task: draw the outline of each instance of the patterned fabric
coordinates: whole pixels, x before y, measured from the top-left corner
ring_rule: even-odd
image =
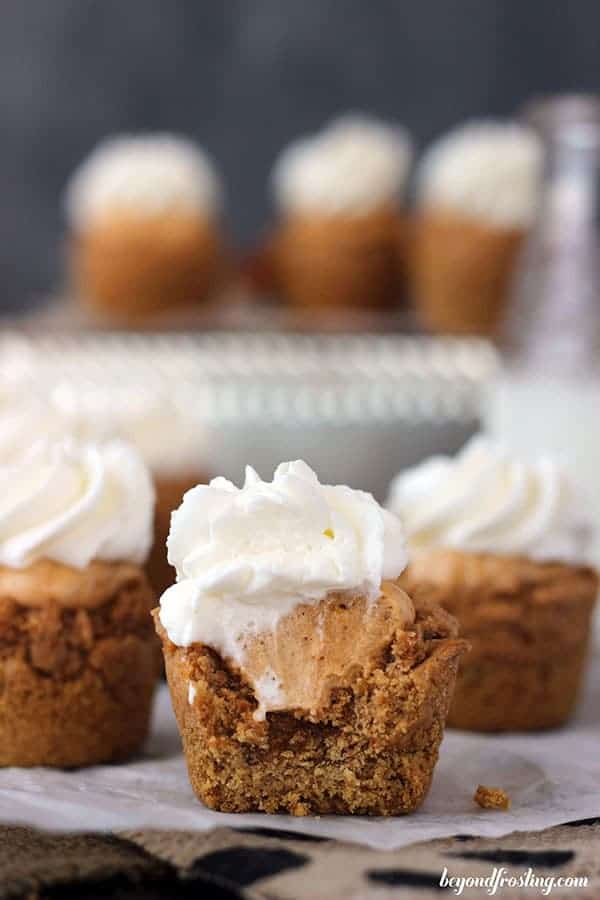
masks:
[[[78,900],[113,897],[152,900],[163,897],[265,900],[389,900],[396,898],[426,899],[441,896],[440,877],[445,868],[449,875],[490,875],[494,867],[505,867],[507,875],[519,875],[531,867],[537,876],[588,876],[587,888],[553,889],[552,898],[596,898],[600,896],[600,816],[537,832],[521,832],[497,839],[473,838],[467,835],[413,845],[397,851],[381,852],[332,840],[264,829],[219,829],[206,833],[146,831],[107,835],[54,835],[17,827],[0,827],[0,900],[63,898]],[[497,894],[504,900],[533,896],[532,892],[504,888]],[[466,889],[463,896],[486,896]]]

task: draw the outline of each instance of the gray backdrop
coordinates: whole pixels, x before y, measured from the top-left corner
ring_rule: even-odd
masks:
[[[600,2],[593,0],[120,0],[0,0],[0,310],[30,304],[54,286],[59,278],[62,223],[59,198],[68,173],[99,138],[112,131],[144,129],[178,130],[198,137],[218,159],[227,182],[229,226],[238,243],[250,243],[268,220],[269,206],[265,180],[275,153],[288,138],[319,126],[329,115],[352,108],[370,111],[405,122],[421,143],[457,121],[478,114],[508,114],[534,92],[600,88],[599,51]]]

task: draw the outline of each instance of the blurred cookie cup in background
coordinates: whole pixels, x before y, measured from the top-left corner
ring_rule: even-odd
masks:
[[[274,289],[294,307],[316,311],[324,309],[388,310],[398,304],[403,290],[402,277],[405,261],[402,257],[403,239],[406,226],[402,198],[412,158],[412,143],[404,129],[359,115],[348,115],[335,120],[315,135],[293,142],[280,154],[272,175],[272,186],[279,219],[271,238],[266,242],[269,275]]]
[[[474,438],[456,457],[435,457],[400,474],[392,484],[387,506],[400,514],[407,531],[411,556],[399,584],[415,598],[438,603],[457,618],[463,635],[472,647],[461,663],[448,723],[453,727],[477,731],[529,731],[561,726],[573,712],[583,677],[591,628],[591,618],[598,591],[598,574],[586,562],[591,532],[584,501],[557,462],[545,457],[526,462],[486,438]]]
[[[150,476],[137,452],[122,441],[96,445],[65,442],[36,442],[11,465],[0,465],[0,685],[0,765],[72,767],[123,760],[140,750],[148,730],[153,693],[159,669],[156,644],[150,616],[154,596],[142,568],[152,540],[153,491]]]
[[[411,259],[412,293],[420,323],[430,332],[454,334],[494,334],[504,313],[516,260],[524,238],[535,216],[542,165],[542,145],[534,131],[517,123],[481,120],[472,122],[455,129],[432,144],[425,153],[417,171],[416,207]]]
[[[202,149],[188,140],[168,134],[119,136],[103,141],[74,173],[66,189],[65,204],[69,228],[68,259],[72,288],[77,298],[101,318],[123,325],[141,323],[146,319],[202,304],[216,291],[225,277],[226,257],[221,230],[220,217],[222,193],[220,179],[212,162]]]

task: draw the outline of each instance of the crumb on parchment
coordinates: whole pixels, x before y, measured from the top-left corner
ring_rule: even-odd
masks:
[[[506,810],[510,809],[511,803],[510,797],[503,789],[496,787],[492,787],[484,785],[478,785],[473,800],[481,807],[485,809]]]

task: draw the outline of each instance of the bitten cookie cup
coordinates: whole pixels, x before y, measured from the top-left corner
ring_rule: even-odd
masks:
[[[526,233],[524,229],[495,227],[450,213],[430,211],[421,214],[415,222],[412,246],[411,279],[417,314],[424,328],[435,333],[492,335],[498,330],[507,305],[511,281],[519,251]]]
[[[123,319],[160,313],[204,302],[220,285],[225,277],[226,263],[221,237],[215,223],[198,215],[176,212],[152,216],[119,211],[104,217],[73,237],[69,258],[72,280],[82,301],[94,311]]]
[[[149,728],[152,697],[158,673],[158,652],[150,614],[155,598],[139,565],[94,561],[80,571],[54,561],[40,560],[23,569],[0,567],[0,766],[47,766],[70,767],[123,760],[140,750]]]
[[[469,553],[441,549],[422,552],[414,558],[399,582],[418,603],[423,599],[440,604],[459,620],[462,635],[471,643],[471,649],[461,662],[448,722],[451,727],[484,732],[529,731],[553,728],[565,723],[574,710],[584,672],[591,617],[599,586],[598,574],[589,567],[568,564],[532,561],[526,558]]]
[[[394,624],[393,607],[383,605],[375,611],[375,622],[369,619],[369,600],[333,593],[320,603],[299,605],[281,621],[277,635],[258,635],[248,660],[262,670],[267,659],[278,659],[279,673],[293,685],[292,691],[299,704],[303,695],[317,699],[312,707],[304,704],[263,713],[247,676],[209,647],[199,643],[184,648],[171,643],[160,623],[157,609],[154,614],[158,633],[162,637],[167,676],[194,792],[208,807],[225,812],[263,811],[268,813],[393,815],[413,812],[422,802],[430,787],[459,660],[468,645],[456,638],[456,621],[443,610],[425,601],[417,605],[415,622],[400,628]],[[361,634],[355,626],[360,619],[366,639],[377,651],[359,663]]]
[[[398,305],[403,289],[405,238],[406,226],[400,214],[394,210],[384,208],[358,215],[316,216],[292,216],[281,225],[270,248],[270,262],[276,285],[288,302],[294,307],[312,309],[350,308],[357,310],[386,310]]]

